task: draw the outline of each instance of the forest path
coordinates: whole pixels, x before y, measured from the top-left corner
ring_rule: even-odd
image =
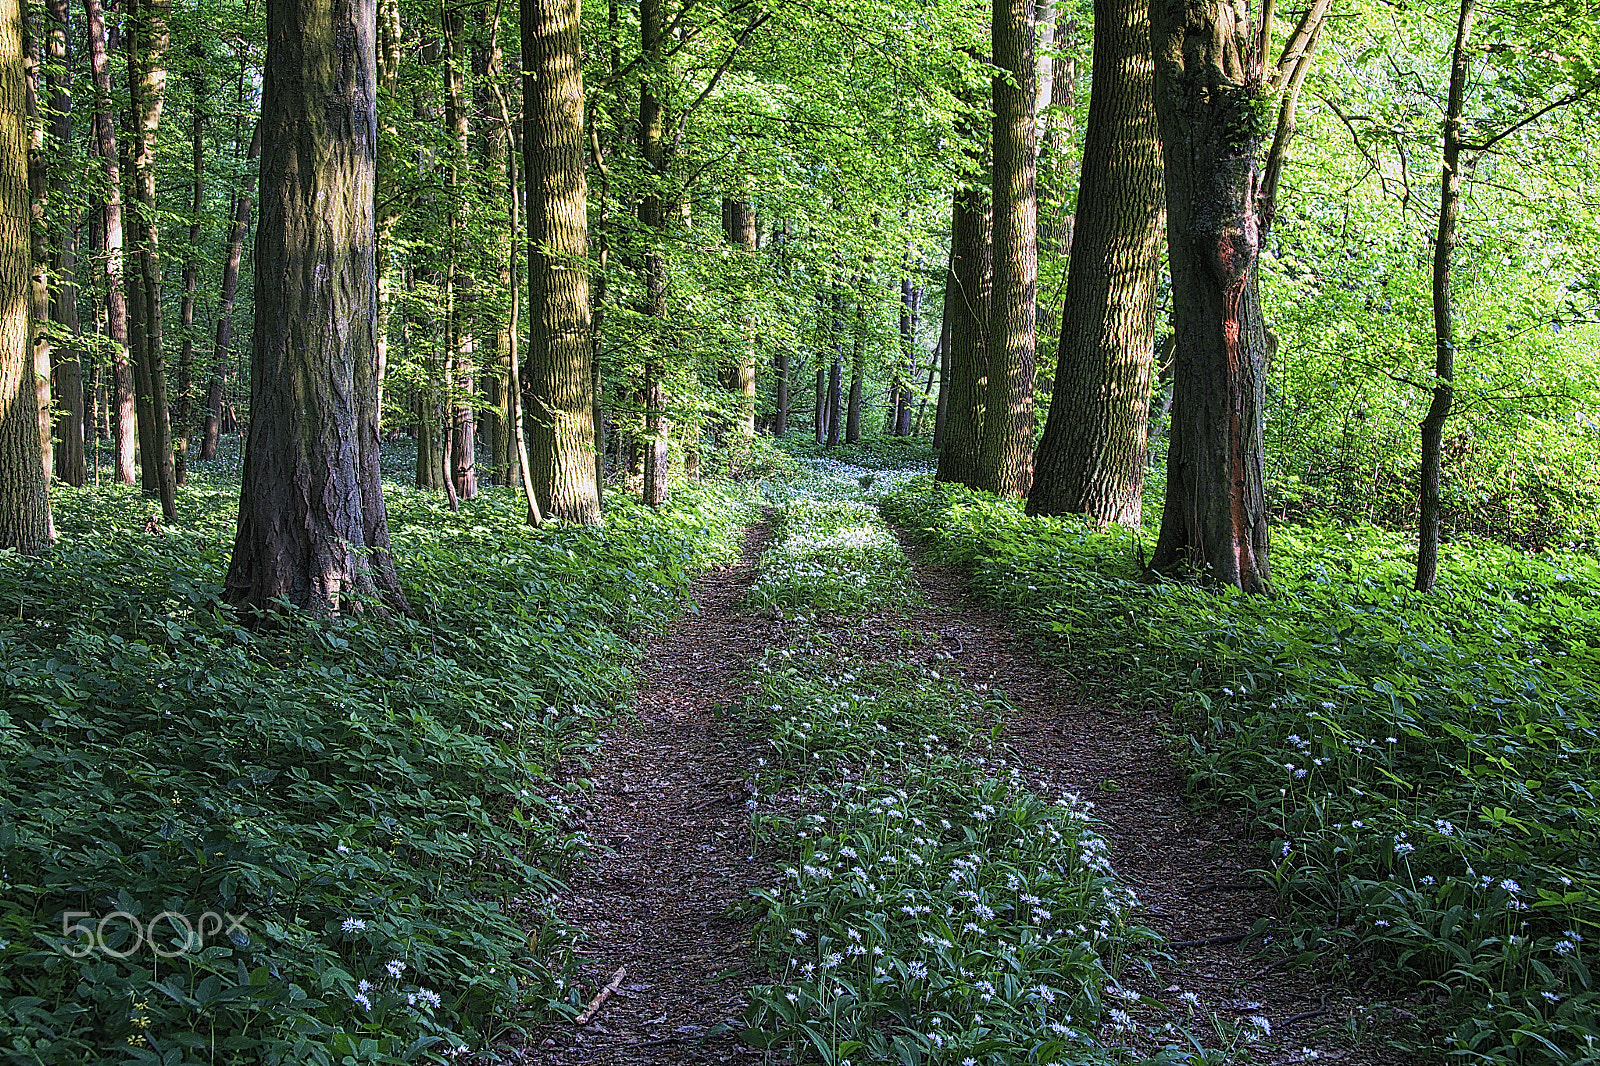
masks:
[[[1220,1044],[1206,1020],[1213,1014],[1259,1039],[1235,1044],[1229,1063],[1337,1062],[1354,1066],[1384,1066],[1411,1061],[1396,1050],[1382,1046],[1379,1000],[1341,984],[1327,969],[1265,963],[1255,955],[1262,941],[1249,935],[1255,922],[1274,914],[1274,897],[1250,871],[1263,865],[1263,855],[1215,812],[1191,809],[1183,800],[1183,784],[1153,715],[1130,715],[1110,706],[1083,702],[1064,673],[1046,664],[1005,615],[978,605],[967,596],[967,579],[957,571],[924,563],[916,545],[901,538],[931,609],[912,619],[941,640],[929,649],[954,656],[940,669],[958,672],[968,684],[997,688],[1018,711],[1004,723],[1003,740],[1019,754],[1027,780],[1090,798],[1103,824],[1117,878],[1136,889],[1143,906],[1134,919],[1160,933],[1167,943],[1142,955],[1153,968],[1147,975],[1130,962],[1122,982],[1165,1004],[1179,1022],[1194,1012],[1186,1026],[1210,1048]],[[1251,1018],[1266,1018],[1270,1034]],[[1147,1010],[1135,1015],[1159,1023]]]
[[[619,990],[586,1026],[560,1025],[539,1034],[522,1061],[553,1066],[748,1062],[759,1057],[719,1025],[738,1019],[755,972],[750,969],[750,924],[727,917],[730,907],[773,879],[772,870],[751,858],[743,778],[766,745],[734,716],[718,712],[738,705],[753,674],[753,662],[777,637],[778,622],[739,609],[739,602],[752,583],[768,530],[760,523],[747,531],[739,562],[698,578],[692,593],[699,611],[685,614],[646,648],[632,717],[608,731],[589,775],[594,787],[577,802],[588,809],[585,827],[603,851],[587,862],[561,903],[562,918],[584,931],[582,981],[586,1002],[622,967],[627,971]]]

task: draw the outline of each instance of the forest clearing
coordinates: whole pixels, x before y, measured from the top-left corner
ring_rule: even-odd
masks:
[[[1600,1063],[1600,1000],[1588,964],[1600,933],[1600,181],[1594,145],[1600,8],[1593,0],[923,0],[607,0],[0,0],[0,1058],[24,1066],[762,1063],[766,1066]]]

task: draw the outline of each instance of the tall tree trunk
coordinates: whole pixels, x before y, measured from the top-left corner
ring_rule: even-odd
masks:
[[[234,199],[227,256],[224,260],[212,360],[208,375],[206,410],[200,456],[202,460],[214,460],[217,455],[223,419],[223,392],[229,354],[232,343],[232,324],[244,243],[248,233],[255,185],[256,162],[261,156],[261,127],[259,122],[254,124],[246,159],[246,177]]]
[[[523,148],[529,218],[529,298],[531,335],[527,388],[533,407],[528,444],[529,471],[544,513],[572,523],[594,524],[602,520],[596,469],[589,277],[587,265],[587,194],[583,146],[584,93],[580,61],[581,15],[579,0],[524,0],[521,22],[525,127]]]
[[[359,608],[359,600],[382,596],[401,608],[404,604],[389,547],[386,511],[379,482],[376,424],[376,317],[374,189],[377,140],[374,0],[267,0],[268,36],[262,107],[261,216],[256,236],[256,318],[251,378],[251,415],[242,482],[238,530],[226,584],[227,601],[239,608],[273,610],[281,597],[296,606],[326,612]]]
[[[150,418],[148,445],[152,453],[147,468],[154,475],[165,518],[170,521],[176,517],[175,494],[176,484],[165,364],[162,316],[162,279],[157,218],[155,155],[165,91],[165,54],[169,43],[168,20],[170,0],[126,0],[129,70],[135,128],[132,163],[135,193],[139,207],[135,214],[134,235],[142,308],[138,341],[133,357],[142,368],[149,398],[144,407]]]
[[[1421,461],[1419,545],[1414,587],[1419,592],[1432,592],[1437,579],[1440,518],[1441,459],[1443,431],[1452,407],[1455,347],[1451,281],[1452,261],[1456,244],[1461,190],[1462,115],[1469,64],[1468,44],[1475,16],[1476,0],[1461,0],[1453,49],[1444,126],[1440,208],[1432,268],[1432,296],[1435,342],[1435,384],[1430,405],[1421,426]]]
[[[841,391],[844,342],[842,295],[835,284],[831,296],[831,316],[832,356],[828,377],[826,399],[828,414],[828,428],[825,447],[834,448],[841,442],[843,428],[842,421],[843,412]]]
[[[75,339],[53,352],[53,390],[62,412],[54,427],[56,476],[69,485],[80,486],[86,481],[84,388],[79,333],[76,274],[77,212],[69,209],[70,184],[60,169],[51,180],[52,211],[47,221],[52,232],[50,273],[52,286],[50,316],[62,336]],[[46,45],[51,64],[45,79],[50,92],[48,111],[52,139],[58,152],[73,143],[71,83],[71,26],[67,0],[46,0]]]
[[[84,0],[93,81],[96,95],[94,122],[96,151],[100,157],[104,174],[103,239],[107,312],[106,334],[111,346],[112,379],[107,398],[115,405],[112,417],[116,476],[123,484],[135,484],[136,422],[133,373],[128,354],[128,328],[124,268],[124,244],[120,158],[112,110],[112,89],[106,25],[100,0]]]
[[[1260,177],[1258,154],[1266,134],[1262,56],[1243,0],[1154,0],[1151,6],[1155,104],[1162,135],[1176,349],[1166,499],[1152,566],[1160,572],[1197,571],[1215,581],[1253,592],[1269,588],[1269,536],[1263,484],[1263,414],[1267,342],[1256,280],[1261,232],[1256,199]],[[1194,48],[1194,41],[1211,42],[1207,49]]]
[[[1049,101],[1052,111],[1039,137],[1038,243],[1042,275],[1047,265],[1067,257],[1074,237],[1074,211],[1069,208],[1069,198],[1079,188],[1081,179],[1072,144],[1076,101],[1077,62],[1069,50],[1076,47],[1076,6],[1062,3],[1053,43],[1058,53],[1048,61],[1051,69]],[[1052,292],[1040,294],[1038,332],[1041,340],[1058,338],[1062,324],[1063,289],[1059,285]],[[1148,27],[1148,2],[1141,7],[1140,23]],[[1060,277],[1059,267],[1050,275]]]
[[[945,424],[936,475],[936,480],[975,486],[988,380],[988,322],[992,280],[991,231],[987,198],[977,189],[959,188],[953,202],[951,258],[945,304],[948,360]]]
[[[1034,140],[1035,86],[1033,0],[994,0],[992,14],[993,61],[999,72],[993,81],[993,289],[990,307],[989,375],[976,487],[1003,495],[1026,495],[1032,480],[1033,436],[1033,398],[1037,309],[1036,160]]]
[[[180,310],[181,342],[178,373],[174,444],[175,482],[180,486],[185,483],[189,439],[193,426],[193,381],[195,312],[199,275],[199,242],[205,190],[204,151],[205,115],[194,105],[191,129],[191,192],[190,221],[182,275],[183,295]]]
[[[449,476],[460,499],[471,499],[477,495],[475,424],[476,367],[473,335],[467,308],[470,301],[470,272],[463,267],[467,250],[468,196],[469,107],[464,75],[469,62],[463,38],[465,28],[463,5],[445,0],[440,9],[445,46],[446,112],[454,144],[446,181],[452,196],[448,274],[446,283],[447,331],[452,371],[447,379],[450,396],[450,446],[453,462]]]
[[[859,285],[855,305],[855,323],[851,333],[852,340],[851,371],[845,423],[845,443],[857,443],[861,437],[862,406],[865,368],[865,309]]]
[[[815,375],[815,400],[814,433],[815,441],[819,446],[825,443],[828,430],[827,406],[827,383],[826,370],[819,362]]]
[[[640,0],[641,46],[647,74],[640,80],[639,147],[645,170],[646,189],[639,206],[639,218],[650,244],[645,257],[645,314],[650,320],[643,371],[644,414],[643,503],[656,508],[666,503],[669,449],[662,361],[666,312],[666,268],[661,249],[667,223],[662,194],[667,175],[664,138],[664,106],[655,80],[661,76],[664,23],[660,0]]]
[[[1160,145],[1153,104],[1147,0],[1096,0],[1093,79],[1081,184],[1052,402],[1036,460],[1035,477],[1026,508],[1030,514],[1080,514],[1137,528],[1141,518],[1163,216]]]
[[[30,319],[32,244],[22,14],[19,0],[0,0],[0,546],[32,554],[54,541],[47,477],[41,459]]]
[[[726,380],[727,389],[737,397],[738,415],[733,426],[742,437],[753,438],[756,430],[756,403],[755,318],[747,312],[739,318],[740,343]],[[754,205],[741,200],[725,201],[728,214],[728,232],[731,240],[745,257],[744,270],[752,272],[757,269],[754,259],[758,241]]]
[[[30,236],[30,312],[31,344],[34,372],[36,427],[39,435],[41,471],[48,481],[53,472],[53,427],[51,418],[52,336],[48,327],[50,302],[49,256],[47,248],[47,209],[49,197],[44,140],[45,129],[40,108],[42,46],[31,17],[24,21],[25,102],[28,134],[28,175],[32,224]]]
[[[892,433],[896,436],[909,436],[911,432],[911,399],[915,388],[916,366],[916,337],[918,332],[921,291],[910,278],[904,278],[900,284],[902,304],[900,319],[900,334],[904,364],[903,373],[897,375],[897,386],[894,392],[894,403],[892,415]]]
[[[375,212],[378,310],[377,341],[378,390],[376,402],[381,436],[392,322],[395,258],[390,252],[394,228],[415,197],[405,194],[395,176],[400,169],[393,164],[394,146],[399,139],[395,124],[394,91],[397,85],[404,43],[398,0],[378,0],[378,80],[380,121]]]

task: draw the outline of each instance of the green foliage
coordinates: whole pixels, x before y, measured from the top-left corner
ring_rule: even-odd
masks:
[[[1082,672],[1085,683],[1170,714],[1180,759],[1196,792],[1251,813],[1262,842],[1264,870],[1292,909],[1294,947],[1331,960],[1350,953],[1450,997],[1428,1038],[1451,1054],[1534,1063],[1593,1062],[1597,998],[1587,964],[1600,923],[1596,828],[1600,815],[1600,565],[1581,555],[1529,556],[1479,540],[1447,546],[1437,594],[1411,593],[1412,547],[1373,528],[1280,528],[1274,539],[1275,597],[1246,597],[1183,585],[1140,582],[1128,531],[1092,529],[1073,519],[1026,519],[1012,504],[944,485],[920,485],[889,498],[885,511],[928,543],[934,559],[970,568],[983,595],[1018,612],[1039,636],[1047,654]]]
[[[1021,767],[994,743],[992,727],[1009,708],[992,693],[974,692],[924,666],[864,652],[850,637],[806,624],[804,614],[788,646],[770,651],[758,669],[762,688],[752,706],[770,731],[774,759],[756,772],[752,824],[758,840],[775,844],[792,856],[781,885],[754,893],[761,949],[779,979],[753,990],[746,1039],[760,1047],[786,1049],[795,1062],[933,1064],[1116,1060],[1134,1025],[1123,1007],[1142,998],[1116,982],[1124,947],[1149,935],[1128,921],[1133,894],[1115,880],[1086,805],[1070,794],[1053,802],[1025,786]],[[778,541],[763,561],[763,573],[787,570],[786,539],[823,540],[843,517],[888,537],[879,518],[837,504],[795,504],[780,514]],[[868,584],[907,582],[906,563],[884,552],[859,563],[876,568]],[[832,609],[827,588],[812,610]]]
[[[15,1061],[43,1064],[237,1062],[390,1063],[441,1058],[566,1007],[564,936],[547,902],[588,842],[573,829],[554,770],[591,747],[595,722],[624,696],[634,651],[622,634],[661,624],[684,606],[688,575],[729,550],[741,511],[710,491],[662,515],[624,504],[610,511],[606,528],[527,529],[512,493],[489,494],[452,515],[431,498],[389,487],[396,556],[418,618],[293,619],[274,632],[246,632],[220,602],[237,493],[197,478],[180,500],[182,524],[159,536],[141,533],[149,504],[130,489],[57,490],[60,546],[37,558],[10,558],[0,570],[0,768],[0,1048]],[[134,931],[166,913],[143,944]]]

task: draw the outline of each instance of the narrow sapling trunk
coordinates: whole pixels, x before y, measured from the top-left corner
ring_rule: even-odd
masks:
[[[247,165],[247,176],[234,201],[227,256],[224,261],[212,359],[208,375],[205,419],[203,428],[200,456],[201,460],[214,460],[217,455],[223,420],[223,392],[233,334],[233,318],[244,244],[248,232],[255,184],[255,165]],[[258,122],[254,127],[247,155],[247,164],[255,164],[261,155],[261,130]]]
[[[1432,269],[1432,297],[1435,340],[1434,388],[1430,405],[1421,426],[1421,459],[1419,545],[1414,588],[1420,592],[1431,592],[1436,584],[1440,535],[1440,496],[1443,429],[1452,408],[1455,346],[1451,282],[1451,268],[1456,243],[1461,191],[1462,116],[1469,65],[1468,44],[1475,16],[1475,0],[1461,0],[1452,56],[1450,79],[1444,123],[1441,198]]]
[[[66,346],[58,348],[53,362],[54,392],[63,414],[55,423],[55,475],[69,485],[82,486],[86,479],[85,435],[95,430],[85,422],[82,350],[79,344],[78,288],[76,279],[78,224],[76,212],[66,210],[71,186],[59,167],[51,182],[51,193],[56,209],[47,221],[55,234],[51,256],[51,318],[63,336],[72,339]],[[46,0],[47,52],[52,64],[46,78],[50,92],[49,115],[52,138],[59,153],[73,143],[71,80],[71,29],[67,0]]]

